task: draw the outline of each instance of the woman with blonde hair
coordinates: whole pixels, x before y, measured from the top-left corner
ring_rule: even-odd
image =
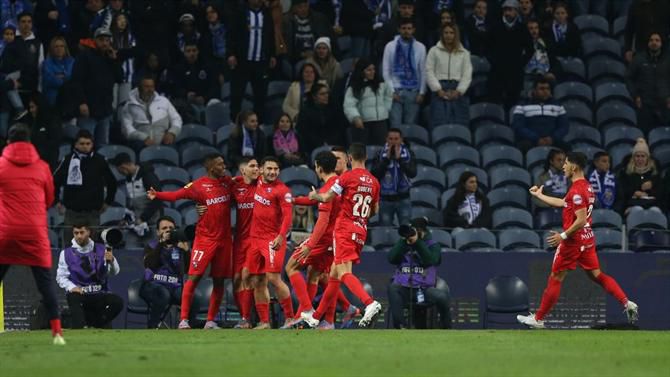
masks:
[[[300,69],[299,78],[291,84],[287,92],[281,109],[287,114],[288,114],[292,121],[296,121],[301,108],[307,98],[308,93],[310,93],[312,86],[316,83],[321,83],[325,84],[325,81],[321,79],[321,75],[320,71],[315,64],[309,62],[305,62]]]
[[[42,65],[42,88],[45,99],[50,106],[56,105],[59,92],[62,86],[71,78],[74,59],[70,55],[67,43],[65,38],[61,36],[55,36],[50,42],[48,54]]]
[[[659,172],[653,159],[651,158],[649,148],[644,138],[638,138],[629,161],[619,176],[619,183],[622,189],[619,191],[622,200],[625,216],[633,209],[654,209],[660,211],[659,206],[661,202],[660,195],[663,191],[661,187],[661,180]]]

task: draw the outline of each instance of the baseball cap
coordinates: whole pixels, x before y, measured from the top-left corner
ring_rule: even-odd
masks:
[[[195,22],[195,19],[193,15],[189,13],[184,13],[186,14],[181,15],[179,19],[179,23],[188,22],[186,21]]]

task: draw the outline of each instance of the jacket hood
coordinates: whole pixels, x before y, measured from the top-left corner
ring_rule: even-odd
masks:
[[[128,101],[130,104],[137,105],[144,105],[144,104],[140,98],[139,90],[140,89],[136,88],[132,90],[131,90],[129,94],[129,98]],[[160,96],[158,92],[155,92],[153,97],[152,99],[152,103],[156,101],[159,97]]]
[[[82,254],[86,254],[92,251],[95,245],[93,240],[89,239],[89,241],[86,245],[82,246],[81,246],[76,242],[74,238],[71,241],[71,247],[77,252]]]
[[[14,142],[5,147],[3,151],[2,156],[11,162],[16,165],[25,166],[36,162],[41,159],[35,148],[31,143],[27,142]]]

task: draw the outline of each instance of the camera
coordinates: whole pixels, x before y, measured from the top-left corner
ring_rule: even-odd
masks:
[[[182,229],[178,228],[172,230],[167,234],[165,238],[161,243],[166,244],[176,244],[180,242],[189,242],[195,239],[195,225],[188,225]]]
[[[410,225],[405,224],[401,225],[400,225],[398,229],[398,233],[401,237],[405,238],[409,238],[414,236],[418,233],[417,232],[416,228]]]
[[[404,224],[400,225],[398,229],[398,233],[401,237],[406,238],[414,237],[417,233],[417,229],[425,232],[428,226],[429,222],[426,217],[419,217],[411,220],[409,224]]]
[[[103,230],[100,236],[102,240],[106,247],[111,248],[116,248],[122,245],[123,241],[123,232],[119,228],[114,227]]]

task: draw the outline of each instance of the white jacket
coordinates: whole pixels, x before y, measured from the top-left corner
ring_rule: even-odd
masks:
[[[383,75],[384,81],[394,89],[400,88],[400,83],[396,76],[394,76],[393,71],[396,50],[398,41],[402,37],[396,36],[393,40],[387,43],[384,50],[383,61]],[[420,94],[425,94],[426,90],[426,51],[425,47],[422,43],[415,40],[413,43],[414,60],[417,68],[418,81]]]
[[[174,107],[167,98],[157,93],[156,92],[152,100],[148,105],[148,116],[147,111],[147,105],[139,97],[139,92],[137,87],[130,92],[128,101],[123,107],[121,115],[122,130],[125,137],[129,140],[134,140],[143,141],[150,137],[157,144],[161,143],[165,133],[169,132],[178,137],[182,127],[182,119]]]
[[[459,82],[456,90],[464,95],[471,83],[473,70],[469,51],[461,47],[454,52],[448,52],[441,41],[429,50],[426,60],[426,70],[427,84],[431,91],[435,92],[441,89],[440,80],[454,80]]]
[[[69,278],[70,274],[68,266],[65,260],[64,251],[63,249],[60,254],[57,272],[56,280],[59,286],[67,292],[70,292],[77,287]],[[78,253],[85,254],[89,253],[93,250],[95,243],[89,239],[89,243],[83,247],[76,243],[76,241],[72,238],[72,246]],[[116,275],[120,272],[120,267],[116,258],[114,258],[112,264],[111,262],[106,266],[110,277]]]
[[[381,82],[376,94],[370,87],[365,87],[359,99],[354,96],[352,88],[348,88],[345,94],[344,105],[344,112],[347,119],[352,124],[355,119],[359,118],[364,122],[385,120],[389,118],[389,113],[392,106],[393,91],[385,82]]]

